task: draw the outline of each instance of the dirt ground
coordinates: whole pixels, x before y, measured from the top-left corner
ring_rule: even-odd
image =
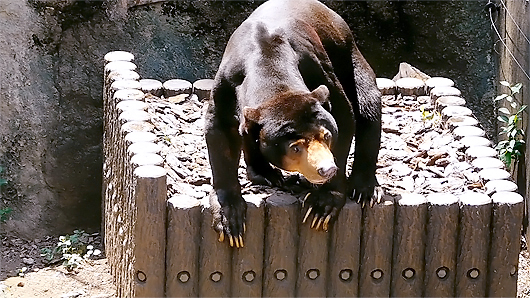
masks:
[[[40,297],[77,298],[116,298],[116,286],[113,284],[109,266],[106,258],[95,260],[89,260],[70,273],[61,265],[46,265],[40,254],[40,248],[55,244],[57,237],[49,237],[36,241],[27,241],[12,237],[2,237],[0,272],[0,298]],[[517,296],[521,298],[530,298],[530,254],[528,250],[522,250],[519,260],[518,291]],[[23,277],[17,275],[23,267],[28,268]],[[98,235],[93,242],[97,243],[101,239]]]
[[[11,277],[0,283],[0,296],[7,298],[32,297],[51,297],[72,298],[77,297],[82,298],[86,297],[95,298],[111,298],[116,297],[116,288],[112,281],[109,267],[107,263],[107,259],[102,259],[87,262],[80,268],[72,272],[68,272],[64,266],[48,267],[42,269],[36,272],[31,272],[22,277]]]
[[[530,254],[527,248],[520,253],[519,260],[518,284],[517,287],[517,296],[522,298],[526,298],[530,297]]]
[[[116,297],[116,290],[106,258],[82,261],[80,266],[70,272],[63,266],[59,264],[49,264],[40,254],[42,248],[56,246],[59,237],[49,237],[28,241],[14,237],[1,236],[0,258],[0,298],[42,297],[73,298],[111,298]],[[89,241],[95,247],[101,249],[101,236],[97,233],[93,233]],[[23,276],[18,275],[23,272]]]

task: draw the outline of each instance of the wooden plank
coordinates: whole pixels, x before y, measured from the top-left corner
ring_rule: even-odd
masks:
[[[427,211],[426,199],[423,195],[417,194],[403,194],[398,198],[396,210],[396,224],[394,230],[394,240],[392,273],[391,292],[391,297],[418,297],[422,295],[424,277],[425,231]]]
[[[213,216],[210,208],[210,204],[219,204],[215,192],[211,192],[209,200],[205,199],[201,202],[203,207],[201,229],[199,272],[199,297],[228,297],[232,294],[230,292],[231,270],[231,260],[232,250],[226,241],[220,243],[218,233],[212,228]]]
[[[310,224],[311,220],[307,220],[310,222],[300,226],[300,235],[298,253],[298,272],[296,284],[296,297],[326,297],[328,253],[328,241],[330,234],[321,230],[310,229]]]
[[[450,297],[454,296],[454,291],[456,271],[456,261],[458,241],[458,236],[459,212],[460,207],[458,203],[458,197],[448,193],[441,193],[439,194],[431,194],[426,197],[429,203],[429,210],[427,228],[427,234],[425,258],[426,262],[425,267],[425,284],[424,297]]]
[[[234,249],[233,256],[232,281],[231,289],[232,297],[262,297],[263,273],[263,252],[265,221],[265,204],[263,200],[268,195],[264,194],[251,194],[243,196],[247,203],[246,232],[244,236],[244,248]]]
[[[166,283],[165,288],[167,297],[197,297],[199,294],[198,284],[199,280],[199,252],[201,217],[201,210],[200,201],[195,198],[182,194],[177,194],[168,200],[168,217],[167,238],[166,261]]]
[[[165,259],[166,237],[166,203],[167,195],[166,172],[162,167],[154,166],[143,166],[135,169],[134,174],[136,178],[135,196],[136,204],[136,219],[134,233],[134,259],[135,287],[134,292],[136,297],[160,297],[164,296],[165,281]]]
[[[329,266],[328,279],[329,283],[328,294],[329,297],[358,297],[358,292],[360,248],[362,210],[360,204],[350,200],[349,199],[341,211],[337,220],[333,226],[332,230],[331,241],[329,256]]]
[[[266,201],[266,210],[268,218],[268,223],[266,227],[265,242],[264,274],[263,297],[295,297],[295,291],[297,272],[298,231],[298,227],[300,220],[300,205],[297,199],[289,194],[279,192],[270,196]]]
[[[390,196],[384,196],[381,204],[377,204],[370,208],[367,207],[363,209],[363,228],[361,244],[361,264],[360,269],[359,292],[359,297],[388,297],[390,293],[392,252],[394,225],[394,198]]]
[[[455,295],[458,297],[485,297],[486,293],[487,271],[487,259],[490,240],[490,224],[492,207],[491,198],[484,194],[473,192],[468,192],[458,196],[461,202],[459,235],[459,245],[457,259],[457,265]]]
[[[498,192],[492,195],[493,206],[492,231],[488,278],[488,290],[487,292],[489,297],[516,297],[517,291],[517,278],[519,254],[521,244],[521,233],[524,208],[524,200],[522,196],[514,192]]]

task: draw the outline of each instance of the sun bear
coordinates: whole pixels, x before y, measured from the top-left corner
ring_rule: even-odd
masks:
[[[259,7],[237,28],[230,38],[214,81],[206,117],[205,134],[212,172],[214,192],[219,207],[214,210],[214,228],[219,234],[220,242],[228,236],[231,246],[242,247],[245,228],[246,204],[242,198],[238,175],[239,157],[243,149],[248,179],[255,184],[283,186],[285,182],[280,169],[300,173],[315,187],[305,198],[303,206],[303,223],[313,214],[311,228],[328,230],[348,197],[362,203],[377,201],[378,186],[375,175],[381,132],[381,95],[376,85],[374,72],[358,50],[349,27],[340,16],[316,0],[270,0]],[[348,178],[346,164],[354,134],[355,138],[354,161]]]

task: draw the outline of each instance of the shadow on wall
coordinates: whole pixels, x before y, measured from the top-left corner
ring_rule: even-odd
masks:
[[[15,209],[7,230],[15,231],[30,238],[35,233],[65,233],[77,228],[98,228],[100,224],[102,156],[101,158],[103,61],[104,53],[115,50],[125,50],[135,54],[139,75],[164,81],[173,78],[181,78],[193,81],[200,78],[212,78],[220,61],[224,47],[231,33],[262,1],[170,1],[130,7],[126,14],[115,13],[112,1],[32,1],[18,5],[24,10],[14,10],[10,25],[20,28],[21,49],[29,54],[16,57],[14,63],[28,64],[25,60],[37,61],[33,68],[7,68],[16,80],[34,82],[19,94],[9,92],[17,87],[2,85],[2,102],[0,111],[11,118],[21,119],[21,126],[3,126],[0,148],[11,183],[8,192],[2,192],[2,199]],[[354,31],[359,47],[379,77],[394,77],[400,62],[407,61],[432,76],[446,76],[455,80],[469,104],[489,132],[492,126],[490,96],[494,75],[494,62],[492,57],[490,29],[483,9],[486,1],[367,1],[325,1],[328,5],[344,17]],[[25,106],[36,106],[37,102],[28,98],[42,98],[47,104],[28,115],[22,112]],[[23,148],[16,142],[3,142],[14,138],[18,135],[34,135]],[[23,120],[29,117],[41,119],[38,131],[32,123]],[[0,59],[12,59],[12,53],[0,50]],[[17,23],[21,13],[27,23]],[[27,217],[27,209],[36,214]],[[29,155],[33,162],[23,162]],[[7,153],[20,158],[11,159]]]

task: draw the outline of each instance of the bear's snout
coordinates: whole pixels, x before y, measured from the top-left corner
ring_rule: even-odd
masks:
[[[332,160],[326,160],[319,163],[317,171],[319,175],[326,179],[327,180],[331,179],[337,172],[338,168]]]

